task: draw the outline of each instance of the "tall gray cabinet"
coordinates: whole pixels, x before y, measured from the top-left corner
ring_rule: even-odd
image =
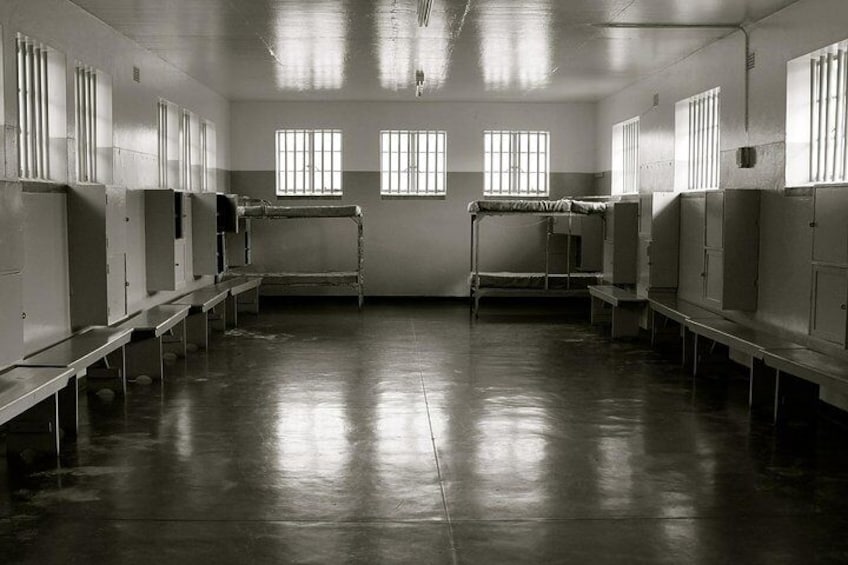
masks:
[[[23,307],[22,274],[24,262],[23,220],[24,216],[23,208],[22,189],[20,182],[0,181],[0,367],[8,365],[22,357],[24,352],[23,331]]]

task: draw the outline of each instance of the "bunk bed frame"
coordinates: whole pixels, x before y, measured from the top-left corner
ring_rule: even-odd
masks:
[[[603,273],[572,270],[572,253],[573,217],[593,214],[603,214],[607,203],[564,199],[555,201],[504,200],[471,202],[468,207],[471,224],[469,295],[472,314],[476,317],[479,312],[479,303],[483,296],[567,297],[572,296],[588,296],[588,286],[600,282]],[[480,272],[480,227],[484,219],[491,216],[532,216],[544,218],[546,222],[545,255],[545,271],[540,273],[500,272]],[[550,261],[551,239],[554,233],[567,234],[566,253],[566,273],[550,273]],[[554,228],[557,218],[568,219],[568,230],[556,232]]]
[[[301,272],[272,272],[268,273],[250,272],[239,273],[246,276],[262,277],[264,284],[292,287],[346,286],[356,289],[359,309],[364,305],[364,245],[363,213],[360,207],[356,205],[318,206],[283,206],[271,204],[265,201],[243,200],[237,208],[239,218],[258,220],[349,218],[357,225],[357,267],[355,271],[335,271],[311,273]]]

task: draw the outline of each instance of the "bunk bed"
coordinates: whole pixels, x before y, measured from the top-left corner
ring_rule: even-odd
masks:
[[[468,209],[471,219],[470,271],[469,282],[472,313],[477,317],[480,300],[483,296],[588,296],[587,286],[600,282],[603,274],[595,271],[587,272],[574,270],[572,264],[572,227],[574,218],[587,215],[604,215],[607,206],[606,202],[600,201],[562,199],[558,200],[483,200],[470,202]],[[545,252],[545,272],[480,272],[480,227],[483,220],[491,216],[532,216],[543,218],[546,223]],[[551,240],[555,233],[567,234],[566,273],[552,273],[550,260]],[[555,230],[556,221],[565,221],[567,228]]]
[[[254,220],[318,219],[339,218],[349,218],[357,225],[357,266],[355,271],[338,271],[311,273],[297,272],[245,272],[240,274],[263,278],[263,285],[267,284],[290,287],[345,286],[354,288],[357,293],[359,307],[361,310],[364,299],[364,250],[363,213],[361,208],[356,205],[280,206],[261,200],[244,199],[240,201],[237,210],[239,218]]]

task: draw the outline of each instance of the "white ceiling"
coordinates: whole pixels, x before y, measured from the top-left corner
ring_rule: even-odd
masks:
[[[736,25],[756,21],[790,4],[796,0],[435,0],[428,28],[417,27],[416,0],[72,0],[79,6],[231,100],[410,100],[414,97],[416,69],[425,71],[425,98],[431,100],[497,101],[502,100],[552,101],[595,100],[613,93],[643,76],[662,69],[734,30],[717,28],[679,29],[610,28],[601,24],[635,24]]]

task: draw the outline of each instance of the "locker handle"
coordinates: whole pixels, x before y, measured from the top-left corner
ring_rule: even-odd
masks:
[[[810,228],[814,228],[817,227],[817,223],[815,222],[810,222],[809,225]]]
[[[848,310],[848,305],[844,304],[841,305],[841,310],[846,311],[844,310]]]

